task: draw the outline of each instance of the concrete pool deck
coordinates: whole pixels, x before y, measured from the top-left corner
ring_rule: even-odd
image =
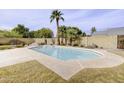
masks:
[[[98,59],[86,61],[82,62],[81,60],[69,60],[66,62],[63,61],[43,54],[27,48],[17,48],[15,49],[5,50],[1,50],[0,53],[0,67],[2,67],[11,65],[19,63],[21,63],[32,60],[37,60],[37,61],[45,66],[56,73],[64,79],[68,80],[70,78],[75,74],[81,70],[85,68],[103,68],[116,66],[121,64],[124,63],[124,58],[120,56],[114,54],[106,51],[107,50],[97,49],[87,49],[89,50],[101,53],[102,55],[102,57],[98,58]]]

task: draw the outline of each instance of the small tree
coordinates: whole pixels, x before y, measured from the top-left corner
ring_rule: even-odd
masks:
[[[67,30],[67,36],[70,42],[70,45],[72,45],[72,43],[74,36],[74,32],[75,30],[70,28],[70,29]]]
[[[67,35],[70,41],[71,46],[72,44],[72,42],[77,40],[80,41],[82,34],[82,32],[79,28],[75,27],[68,27],[67,31]]]
[[[1,38],[5,37],[5,33],[9,31],[4,30],[0,30],[0,38]]]
[[[12,31],[10,32],[8,31],[4,33],[4,36],[10,38],[21,38],[22,36],[22,35],[16,32]]]
[[[36,38],[44,38],[46,45],[47,43],[47,39],[45,38],[52,38],[53,36],[53,31],[51,29],[47,28],[44,28],[40,29],[36,31],[35,31],[31,33],[35,35],[32,35]]]
[[[12,31],[16,32],[23,36],[25,38],[27,38],[29,33],[29,28],[28,28],[21,24],[19,24],[14,28],[13,27]]]
[[[85,32],[82,32],[82,35],[83,37],[87,35],[86,34]]]
[[[30,31],[29,34],[30,39],[31,38],[35,38],[35,32],[37,31]]]
[[[91,34],[92,36],[95,31],[96,33],[96,28],[94,27],[92,27],[91,30]]]

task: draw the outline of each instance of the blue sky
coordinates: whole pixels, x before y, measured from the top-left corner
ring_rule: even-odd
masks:
[[[124,11],[122,8],[121,10],[115,9],[106,9],[108,10],[102,9],[70,9],[72,10],[67,9],[65,10],[60,10],[64,13],[63,18],[64,16],[65,20],[64,22],[60,21],[61,26],[62,25],[71,26],[76,26],[80,28],[81,30],[87,32],[85,33],[90,33],[90,31],[91,27],[95,26],[96,27],[98,31],[100,31],[107,28],[118,27],[124,27]],[[47,27],[51,29],[56,33],[56,25],[55,21],[52,23],[50,23],[50,19],[49,18],[52,11],[53,10],[47,9],[20,9],[22,10],[16,9],[0,9],[0,28],[3,29],[10,29],[14,27],[18,24],[24,24],[24,25],[32,30],[36,30],[41,28],[43,27]]]

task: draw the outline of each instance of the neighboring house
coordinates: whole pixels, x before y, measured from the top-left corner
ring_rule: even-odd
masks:
[[[116,28],[111,28],[104,31],[99,31],[94,33],[93,36],[97,37],[98,36],[103,36],[112,37],[116,37],[114,38],[110,41],[108,39],[108,43],[109,41],[112,45],[114,43],[111,43],[116,41],[117,43],[114,45],[112,46],[115,48],[124,49],[124,27],[120,27]],[[107,42],[102,42],[105,43]],[[108,46],[109,48],[109,45]]]
[[[116,28],[111,28],[104,31],[100,31],[96,32],[93,33],[93,36],[100,35],[124,35],[124,27],[120,27]]]

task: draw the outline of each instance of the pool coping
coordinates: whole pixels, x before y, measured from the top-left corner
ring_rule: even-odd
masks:
[[[99,49],[86,49],[87,50],[92,50],[103,54],[103,57],[99,58],[100,59],[91,60],[84,62],[83,62],[80,60],[72,60],[69,62],[62,62],[62,61],[57,59],[41,53],[35,51],[27,48],[16,48],[18,49],[13,49],[0,51],[0,59],[3,59],[1,60],[0,61],[0,67],[11,65],[24,62],[32,60],[37,60],[37,61],[45,66],[56,73],[64,79],[67,80],[69,79],[78,72],[85,68],[106,68],[116,66],[121,64],[124,63],[124,58],[120,56],[106,51],[107,50]],[[85,48],[79,48],[81,49],[85,49]],[[62,47],[64,47],[63,45]],[[72,46],[71,48],[73,48]]]

